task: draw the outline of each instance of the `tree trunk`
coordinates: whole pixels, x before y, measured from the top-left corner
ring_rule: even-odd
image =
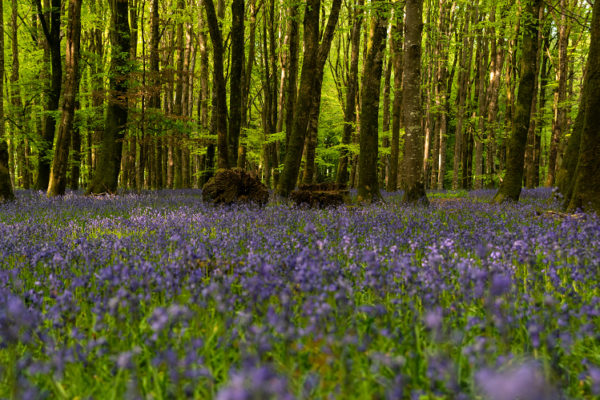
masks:
[[[531,104],[535,89],[536,59],[538,43],[539,15],[539,8],[542,0],[532,0],[527,2],[524,15],[525,19],[522,44],[521,73],[512,133],[509,145],[506,174],[502,183],[493,200],[497,203],[508,201],[518,201],[522,187],[524,163],[524,154],[531,113]]]
[[[49,25],[42,8],[41,0],[36,0],[38,14],[47,43],[50,50],[52,75],[51,80],[51,87],[48,93],[47,103],[45,108],[47,113],[45,117],[43,136],[40,146],[40,154],[38,164],[38,173],[36,187],[39,190],[47,190],[49,181],[51,160],[52,156],[52,147],[54,140],[56,124],[56,118],[53,113],[58,110],[59,104],[62,80],[62,63],[60,45],[60,39],[61,0],[52,0]]]
[[[389,192],[398,190],[398,179],[400,135],[402,96],[403,55],[402,48],[404,8],[404,2],[401,2],[394,11],[395,22],[392,28],[392,52],[394,75],[394,98],[392,106],[392,132],[390,162],[390,172],[387,184],[387,189]]]
[[[386,6],[386,2],[382,0],[372,0],[373,14],[369,36],[368,51],[363,73],[361,100],[362,107],[361,112],[359,168],[358,195],[358,200],[368,202],[377,201],[381,199],[377,174],[378,164],[378,127],[381,78],[385,53],[387,30],[388,11]]]
[[[287,147],[290,135],[293,128],[294,114],[294,107],[297,95],[298,56],[299,42],[299,25],[297,20],[299,4],[293,1],[289,8],[290,12],[289,19],[289,46],[288,69],[285,99],[286,103],[285,107],[286,117],[285,115],[286,137],[286,147]]]
[[[110,87],[104,134],[102,141],[98,163],[98,167],[94,173],[94,176],[86,192],[88,194],[116,193],[122,154],[122,144],[128,116],[128,102],[127,98],[130,63],[129,62],[129,53],[130,49],[128,15],[128,0],[111,0],[110,4],[112,13],[110,35],[112,49],[111,54],[111,71],[109,83]]]
[[[390,96],[391,94],[391,85],[392,57],[385,61],[385,57],[384,55],[385,72],[383,73],[384,77],[383,99],[382,104],[383,111],[382,112],[382,131],[384,135],[382,142],[382,147],[386,149],[390,150],[390,132],[391,112],[390,108],[391,100]],[[380,168],[379,181],[379,185],[382,189],[386,187],[386,183],[389,178],[390,162],[390,154],[384,154],[379,160]],[[392,48],[391,29],[387,39],[389,42],[389,46]]]
[[[213,66],[214,88],[216,95],[216,109],[212,111],[216,114],[217,148],[217,167],[221,169],[225,169],[229,167],[227,131],[227,120],[226,87],[225,83],[223,59],[224,53],[222,37],[217,16],[215,10],[213,0],[202,0],[205,7],[209,31],[213,48]]]
[[[421,80],[421,34],[423,26],[422,18],[423,4],[422,0],[407,0],[406,7],[405,46],[403,63],[404,67],[403,82],[403,113],[406,133],[404,154],[404,170],[406,175],[404,179],[404,190],[403,201],[412,203],[419,202],[428,204],[424,183],[423,158],[423,138],[421,92],[420,86]]]
[[[229,166],[233,167],[237,166],[237,160],[239,139],[242,121],[242,80],[243,64],[245,59],[244,52],[244,0],[233,0],[231,7],[232,15],[231,44],[230,90],[230,98],[228,144],[228,158]]]
[[[75,114],[73,128],[71,136],[71,141],[70,145],[72,152],[72,159],[70,163],[70,171],[69,186],[72,190],[76,190],[79,188],[79,184],[81,168],[81,141],[80,118]],[[75,104],[75,112],[81,108],[79,100],[76,99]]]
[[[0,202],[14,199],[14,193],[8,169],[8,147],[4,138],[5,134],[4,109],[3,101],[0,101]],[[3,1],[0,1],[0,94],[4,94],[4,76],[5,72],[4,63],[4,18]]]
[[[495,28],[492,27],[491,57],[490,72],[490,80],[487,93],[487,135],[486,158],[486,177],[488,187],[495,187],[494,179],[495,169],[496,137],[497,118],[499,106],[498,102],[500,90],[500,86],[504,61],[504,39],[500,36],[497,37]]]
[[[14,120],[13,139],[17,141],[19,180],[20,186],[25,189],[29,189],[31,185],[31,178],[28,164],[28,160],[26,156],[28,144],[26,138],[18,139],[19,133],[23,132],[25,122],[22,117],[22,113],[24,112],[19,83],[20,75],[18,28],[18,4],[16,0],[12,0],[11,4],[12,8],[11,19],[12,64],[10,80],[11,104],[14,110],[13,117]]]
[[[319,45],[319,28],[320,0],[309,0],[306,7],[304,23],[304,45],[305,52],[300,81],[299,93],[296,102],[293,128],[286,153],[283,171],[278,188],[278,194],[286,198],[294,188],[297,182],[302,154],[310,117],[311,103],[315,92],[321,90],[320,86],[316,88],[315,82],[324,67],[325,61],[329,53],[331,43],[337,22],[341,5],[341,0],[334,0],[331,9],[321,45]]]
[[[67,172],[69,157],[69,152],[74,122],[75,105],[79,87],[79,70],[80,48],[81,24],[81,0],[69,0],[69,16],[67,30],[67,43],[65,56],[66,78],[64,88],[62,108],[62,115],[57,138],[48,189],[47,193],[49,197],[64,195],[67,184]]]
[[[348,168],[351,155],[348,148],[352,140],[352,137],[355,130],[356,114],[356,98],[358,90],[358,74],[360,47],[360,37],[364,0],[359,0],[353,11],[353,22],[350,36],[351,48],[351,54],[350,67],[347,79],[346,97],[344,115],[344,128],[342,136],[342,149],[340,154],[336,182],[340,185],[347,185],[349,178]]]
[[[148,120],[151,132],[154,132],[150,145],[152,148],[152,157],[150,162],[152,171],[151,186],[156,189],[162,189],[164,185],[162,178],[162,168],[161,164],[162,157],[161,122],[162,118],[160,115],[161,99],[160,56],[159,57],[160,34],[159,5],[161,0],[154,0],[152,4],[151,23],[151,29],[149,71],[151,86],[151,90],[148,102],[149,111]]]
[[[460,50],[460,57],[458,81],[457,98],[458,103],[457,108],[457,116],[453,164],[453,176],[452,187],[455,191],[461,184],[460,176],[462,160],[462,155],[464,151],[463,127],[465,116],[465,105],[468,94],[468,90],[469,78],[472,60],[472,54],[469,24],[471,16],[467,8],[465,15],[463,34],[463,39],[462,46]],[[466,167],[462,165],[463,170]]]
[[[478,78],[477,88],[478,108],[477,113],[478,127],[474,138],[475,148],[474,171],[474,189],[483,189],[483,184],[484,167],[483,156],[484,144],[487,136],[486,131],[486,120],[485,115],[487,108],[487,89],[486,85],[488,81],[488,41],[486,36],[487,32],[482,28],[478,36],[477,62],[478,64]],[[490,24],[495,18],[495,13],[493,12],[491,16]],[[482,21],[485,22],[485,17]]]
[[[600,90],[600,2],[596,1],[593,6],[593,12],[591,26],[591,33],[590,48],[586,65],[586,73],[583,88],[583,94],[579,112],[584,114],[578,149],[577,166],[570,182],[573,188],[570,194],[565,200],[566,210],[573,211],[579,209],[600,213],[600,163],[598,163],[598,154],[600,154],[600,131],[598,127],[600,123],[600,98],[597,94]],[[574,132],[570,140],[576,140],[578,135]]]
[[[559,144],[567,129],[567,106],[565,103],[567,99],[567,85],[569,65],[568,52],[568,47],[570,30],[567,21],[567,0],[560,0],[560,6],[561,14],[558,32],[558,67],[556,73],[556,78],[558,85],[554,97],[554,114],[551,140],[548,159],[548,173],[546,178],[545,185],[551,187],[555,185],[555,179],[557,171],[557,163],[556,163]],[[561,192],[565,187],[560,187]]]

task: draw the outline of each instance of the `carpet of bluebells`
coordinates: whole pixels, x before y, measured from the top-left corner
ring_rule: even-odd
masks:
[[[560,204],[547,189],[524,191],[520,204],[490,205],[491,192],[431,193],[431,207],[401,205],[399,193],[384,194],[385,203],[318,210],[297,208],[274,202],[263,208],[247,206],[218,207],[202,204],[200,191],[166,191],[108,197],[87,197],[74,193],[52,200],[37,192],[17,192],[17,202],[0,205],[0,398],[19,399],[331,399],[591,399],[600,396],[600,219],[595,215],[559,213]]]

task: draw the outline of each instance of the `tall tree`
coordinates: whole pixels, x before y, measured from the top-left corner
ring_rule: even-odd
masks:
[[[413,203],[418,201],[428,205],[428,200],[425,192],[423,162],[423,132],[422,123],[423,113],[421,99],[421,35],[423,27],[422,13],[423,9],[423,0],[406,0],[405,42],[403,60],[403,119],[405,126],[404,167],[404,188],[403,201]]]
[[[520,77],[516,107],[513,123],[513,128],[509,144],[506,171],[505,176],[498,191],[494,197],[493,202],[500,203],[506,201],[518,201],[521,191],[523,179],[525,149],[530,122],[532,101],[534,95],[536,76],[536,60],[538,44],[539,10],[542,0],[527,0],[525,5],[523,34],[521,52]]]
[[[74,122],[75,106],[79,88],[79,70],[80,48],[81,24],[81,0],[69,0],[67,35],[65,58],[66,76],[64,87],[62,106],[62,115],[55,147],[54,155],[47,194],[50,196],[55,196],[64,195],[67,183],[67,171],[70,145]]]
[[[149,62],[151,89],[148,106],[149,106],[149,118],[150,126],[155,132],[153,138],[153,142],[150,146],[150,150],[152,154],[152,160],[150,160],[151,174],[151,187],[160,190],[163,186],[161,161],[162,157],[162,141],[160,137],[160,123],[162,119],[159,114],[161,103],[160,97],[161,91],[159,46],[160,44],[160,29],[159,8],[160,0],[153,0],[150,19],[151,27],[150,52]]]
[[[598,127],[600,123],[600,98],[597,94],[600,90],[600,2],[596,1],[593,6],[591,28],[591,35],[590,48],[586,65],[586,71],[579,113],[582,117],[578,116],[581,122],[579,134],[574,130],[580,127],[576,123],[569,142],[569,151],[578,151],[577,162],[574,172],[567,177],[567,191],[565,201],[565,205],[568,210],[574,210],[579,209],[592,210],[600,214],[600,164],[597,159],[600,152],[600,131]],[[573,140],[575,145],[570,145]]]
[[[300,167],[300,163],[310,117],[311,103],[316,91],[322,88],[314,84],[320,80],[315,78],[321,74],[327,57],[329,53],[331,43],[339,15],[341,0],[333,0],[322,42],[319,41],[320,37],[319,25],[321,4],[320,0],[308,0],[306,6],[304,21],[304,47],[305,51],[301,74],[299,91],[295,107],[293,130],[290,136],[286,153],[283,171],[278,188],[278,193],[286,198],[296,185]]]
[[[127,97],[130,66],[129,58],[130,54],[130,33],[128,19],[128,0],[110,0],[111,13],[110,39],[111,43],[111,63],[110,70],[108,104],[106,115],[104,132],[102,140],[98,164],[86,194],[116,193],[121,163],[122,151],[122,146],[128,115],[128,101]]]
[[[224,53],[222,36],[217,15],[215,9],[213,0],[202,0],[205,6],[207,21],[213,49],[213,66],[214,88],[216,100],[216,110],[213,110],[215,117],[217,136],[217,168],[229,168],[227,129],[227,118],[226,87],[224,75],[224,66],[223,61]]]
[[[462,160],[465,144],[463,128],[465,119],[465,106],[468,93],[469,78],[472,61],[472,48],[471,50],[472,39],[470,34],[470,26],[471,14],[475,13],[475,8],[471,6],[467,6],[465,11],[462,35],[463,39],[459,54],[459,70],[458,77],[457,100],[458,104],[456,113],[455,144],[454,148],[452,188],[455,190],[459,188],[461,182],[460,175]],[[463,170],[466,165],[462,165]]]
[[[342,141],[343,147],[340,155],[337,174],[337,183],[343,185],[347,184],[349,177],[348,168],[349,164],[350,154],[348,147],[350,145],[355,128],[356,112],[356,97],[358,89],[358,75],[360,47],[360,37],[364,0],[359,0],[353,9],[352,26],[350,37],[351,49],[350,67],[347,80],[346,97],[344,113],[344,128],[342,136]]]
[[[372,19],[370,29],[367,55],[363,75],[361,99],[362,108],[361,112],[359,170],[358,195],[359,201],[373,202],[381,199],[377,174],[378,160],[378,126],[381,80],[387,33],[387,24],[389,13],[387,0],[372,0]]]
[[[52,154],[52,147],[55,135],[56,119],[54,112],[59,109],[59,104],[62,81],[62,63],[60,45],[61,38],[60,34],[62,5],[60,0],[52,0],[49,13],[50,21],[47,21],[46,15],[42,7],[41,0],[34,0],[37,7],[38,15],[47,44],[50,50],[51,58],[51,86],[47,93],[46,114],[38,164],[38,173],[36,185],[37,189],[45,191],[48,187]]]
[[[12,200],[14,196],[11,179],[8,169],[8,147],[5,140],[4,108],[2,99],[0,99],[0,202],[7,200]],[[4,20],[3,1],[0,1],[0,95],[4,93],[4,75],[5,71],[4,64]]]
[[[228,161],[230,167],[235,167],[237,162],[239,139],[242,122],[242,76],[244,60],[244,0],[233,0],[231,5],[232,17],[231,42],[230,93],[229,123],[228,140]]]
[[[390,170],[387,185],[387,191],[394,191],[398,189],[399,146],[400,138],[402,95],[403,59],[402,45],[404,10],[404,1],[395,3],[394,16],[394,23],[392,27],[392,60],[394,72],[394,78],[393,82],[394,88],[394,98],[392,106],[392,132],[390,162]]]
[[[554,112],[551,141],[549,152],[548,165],[548,173],[545,181],[546,186],[554,186],[557,169],[556,164],[559,143],[567,128],[567,106],[565,103],[567,99],[567,88],[569,60],[568,57],[568,49],[570,30],[567,21],[567,8],[568,0],[560,0],[560,17],[558,23],[558,68],[556,68],[556,79],[558,83],[554,96]]]

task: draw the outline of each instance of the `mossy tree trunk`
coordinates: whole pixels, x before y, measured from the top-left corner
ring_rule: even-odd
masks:
[[[85,193],[89,194],[116,193],[121,163],[122,151],[122,146],[128,115],[128,102],[127,95],[130,64],[129,60],[130,50],[128,15],[128,0],[110,0],[112,15],[110,33],[111,47],[112,45],[108,103],[104,132],[101,145],[98,164],[91,182]]]
[[[539,9],[541,5],[541,0],[528,0],[524,14],[524,20],[520,70],[521,74],[513,123],[513,128],[509,144],[505,177],[493,199],[496,204],[507,201],[518,201],[521,191],[523,179],[525,150],[530,122],[532,101],[536,82],[536,60],[538,44],[539,14]]]
[[[570,140],[568,151],[574,152],[577,148],[578,152],[576,168],[571,178],[567,177],[567,187],[572,187],[565,199],[565,206],[570,212],[579,209],[600,213],[600,164],[597,159],[600,152],[600,110],[600,96],[596,95],[600,92],[600,2],[596,1],[593,7],[593,13],[591,27],[591,37],[590,48],[587,61],[582,100],[580,106],[580,115],[583,111],[583,117],[578,117],[582,123],[580,133],[575,131],[576,125]],[[568,155],[573,158],[573,153]],[[573,146],[570,141],[574,141]]]
[[[361,102],[362,106],[360,118],[361,122],[359,142],[360,147],[359,166],[358,201],[374,202],[381,199],[377,174],[378,166],[378,131],[379,107],[381,80],[387,33],[387,24],[389,12],[386,1],[378,0],[372,0],[373,14],[369,35],[368,51],[364,68],[362,85]]]
[[[79,89],[79,70],[80,48],[81,24],[81,0],[70,0],[68,8],[69,11],[67,33],[67,42],[65,58],[66,76],[64,88],[62,107],[62,114],[54,154],[47,195],[50,197],[64,195],[67,184],[67,172],[70,147],[74,124],[75,105],[77,96]]]
[[[5,133],[4,114],[4,110],[3,101],[0,101],[0,202],[7,200],[12,200],[14,196],[12,185],[8,168],[8,146],[4,137]],[[4,65],[4,39],[3,2],[0,0],[0,94],[4,93],[4,74],[5,70]]]
[[[407,0],[406,5],[405,42],[403,61],[403,112],[405,128],[404,165],[404,177],[403,182],[404,190],[403,201],[414,203],[419,202],[428,203],[424,183],[423,156],[423,140],[421,90],[421,44],[423,24],[422,20],[423,0]]]

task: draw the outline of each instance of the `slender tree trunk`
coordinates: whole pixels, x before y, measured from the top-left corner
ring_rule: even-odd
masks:
[[[389,136],[390,132],[391,112],[390,108],[391,100],[390,96],[391,88],[392,57],[390,57],[386,63],[384,56],[385,69],[383,74],[384,76],[383,80],[384,80],[382,112],[382,131],[384,134],[382,141],[382,147],[389,150],[391,145]],[[386,183],[389,178],[390,162],[390,154],[386,154],[380,158],[380,166],[379,185],[382,189],[386,187]],[[388,36],[389,46],[392,47],[391,38],[391,28]]]
[[[12,0],[11,4],[12,8],[11,19],[12,64],[10,80],[11,104],[15,112],[13,114],[15,128],[13,130],[13,140],[17,140],[17,147],[19,171],[19,183],[22,188],[29,189],[31,185],[31,178],[28,164],[28,160],[26,156],[28,144],[26,138],[18,139],[18,133],[23,131],[25,121],[22,119],[23,106],[19,84],[20,75],[18,25],[18,5],[17,0]]]
[[[521,73],[512,133],[509,145],[506,174],[502,183],[493,200],[496,204],[507,200],[518,201],[522,186],[524,163],[524,154],[531,113],[531,103],[535,88],[535,68],[538,43],[537,39],[539,26],[539,8],[542,0],[531,0],[526,3],[524,16],[525,20],[522,44]]]
[[[462,160],[462,155],[464,151],[464,139],[463,128],[465,116],[465,106],[468,93],[469,78],[472,61],[471,39],[469,37],[469,25],[471,16],[468,9],[465,14],[463,33],[463,39],[462,46],[460,50],[460,57],[457,96],[458,101],[457,110],[457,116],[453,164],[453,176],[452,187],[455,191],[461,184],[460,176]],[[463,170],[466,167],[462,165]]]
[[[420,88],[421,78],[421,34],[423,26],[422,18],[423,4],[422,0],[406,0],[406,15],[403,84],[403,111],[406,134],[404,156],[404,170],[406,175],[404,179],[404,190],[403,201],[413,203],[418,201],[428,205],[424,182],[423,159],[423,138],[421,92]]]
[[[404,2],[401,2],[394,11],[394,24],[392,28],[393,33],[392,38],[392,52],[394,75],[394,98],[392,106],[392,132],[390,162],[390,172],[387,184],[387,189],[389,192],[398,190],[399,151],[400,145],[400,131],[402,108],[402,86],[403,64],[403,54],[402,47],[404,8]]]
[[[57,138],[51,172],[48,189],[47,193],[49,197],[64,195],[67,184],[67,173],[69,157],[69,152],[74,121],[75,105],[79,87],[79,70],[80,48],[81,24],[81,0],[69,0],[69,17],[67,31],[67,42],[65,59],[66,73],[66,79],[64,87],[62,110],[62,115]]]
[[[4,138],[5,134],[4,109],[3,101],[0,101],[0,203],[4,201],[14,199],[14,194],[10,176],[8,169],[8,147]],[[0,1],[0,94],[4,94],[4,76],[5,72],[4,61],[4,18],[3,1]]]
[[[491,49],[490,80],[487,92],[487,135],[486,158],[486,165],[487,187],[494,187],[496,142],[496,136],[497,118],[499,106],[498,103],[504,60],[504,38],[500,37],[496,37],[496,28],[492,26],[491,34],[492,38],[491,45]]]
[[[116,193],[122,154],[122,144],[127,121],[128,111],[127,96],[130,65],[129,61],[130,47],[130,34],[128,20],[128,0],[111,0],[110,4],[112,11],[110,36],[112,49],[111,54],[111,73],[109,82],[110,88],[106,118],[104,136],[102,140],[98,165],[91,183],[86,192],[89,194]]]
[[[81,169],[81,141],[80,118],[75,114],[70,146],[72,153],[72,159],[70,163],[70,171],[69,186],[72,190],[76,190],[79,188],[79,184]],[[75,104],[75,113],[81,109],[80,101],[76,99]]]
[[[475,177],[474,182],[474,189],[483,189],[483,183],[484,167],[483,156],[484,144],[486,140],[486,120],[485,116],[487,108],[487,89],[486,85],[488,81],[488,41],[483,27],[478,36],[478,41],[477,60],[479,73],[477,87],[478,108],[477,112],[478,128],[474,138],[475,148],[474,173]],[[495,11],[491,15],[492,20],[495,20]]]
[[[361,101],[362,106],[361,113],[359,167],[358,197],[359,201],[373,202],[381,199],[377,175],[379,102],[380,100],[381,78],[385,53],[387,30],[387,24],[389,11],[384,0],[372,0],[373,14],[369,35],[368,52],[363,74]]]
[[[52,75],[51,82],[51,87],[47,95],[48,96],[46,106],[47,115],[45,116],[44,131],[40,149],[40,155],[38,163],[38,174],[36,186],[38,190],[47,190],[49,181],[51,160],[52,156],[52,147],[55,135],[56,119],[53,113],[58,110],[59,104],[62,80],[62,63],[60,45],[60,22],[62,9],[60,0],[52,0],[51,4],[50,21],[47,21],[42,8],[41,0],[35,0],[37,6],[38,14],[47,43],[50,50]]]
[[[567,107],[565,103],[567,99],[567,84],[569,67],[568,48],[570,30],[568,27],[566,10],[568,0],[560,0],[560,8],[561,12],[560,21],[558,29],[558,67],[556,71],[556,78],[558,85],[554,97],[554,115],[552,129],[552,133],[548,161],[548,173],[546,178],[545,185],[551,187],[555,185],[555,180],[557,172],[557,156],[559,144],[567,128]],[[559,188],[562,192],[564,189],[559,182]]]
[[[352,137],[355,130],[356,114],[356,98],[358,90],[358,73],[360,49],[360,37],[364,0],[359,0],[353,9],[352,26],[350,37],[351,46],[350,67],[347,80],[346,97],[344,115],[344,128],[342,136],[342,148],[339,160],[336,182],[340,185],[347,185],[349,177],[348,168],[351,155],[348,148],[352,140]]]
[[[160,0],[154,0],[152,4],[151,21],[150,20],[151,29],[149,71],[151,86],[151,90],[148,103],[149,109],[148,116],[148,120],[150,128],[154,133],[151,145],[153,156],[150,162],[152,168],[151,186],[156,189],[161,189],[165,186],[162,177],[162,153],[161,122],[162,118],[160,114],[161,102],[161,90],[162,86],[160,74],[160,58],[159,54],[160,36],[160,29],[159,10]]]
[[[537,130],[538,114],[542,111],[538,109],[538,97],[540,85],[540,72],[541,58],[546,59],[543,53],[543,30],[540,26],[538,30],[536,63],[535,68],[535,75],[534,92],[531,107],[531,114],[526,146],[524,164],[524,183],[525,187],[530,188],[536,187],[538,183],[534,182],[536,174],[536,147],[539,147],[539,141],[536,137]],[[539,14],[539,21],[543,21],[544,11],[544,7],[540,7]]]
[[[229,127],[228,138],[229,147],[228,152],[228,161],[230,167],[235,167],[237,163],[238,148],[240,132],[242,124],[242,79],[243,65],[245,57],[244,52],[244,0],[233,0],[231,7],[232,14],[231,47],[230,89]]]
[[[217,167],[225,169],[229,167],[227,132],[227,114],[226,91],[223,60],[224,52],[221,32],[214,6],[213,0],[203,0],[206,12],[208,26],[213,48],[213,66],[214,88],[216,95],[216,110],[213,111],[216,115],[217,147]]]

